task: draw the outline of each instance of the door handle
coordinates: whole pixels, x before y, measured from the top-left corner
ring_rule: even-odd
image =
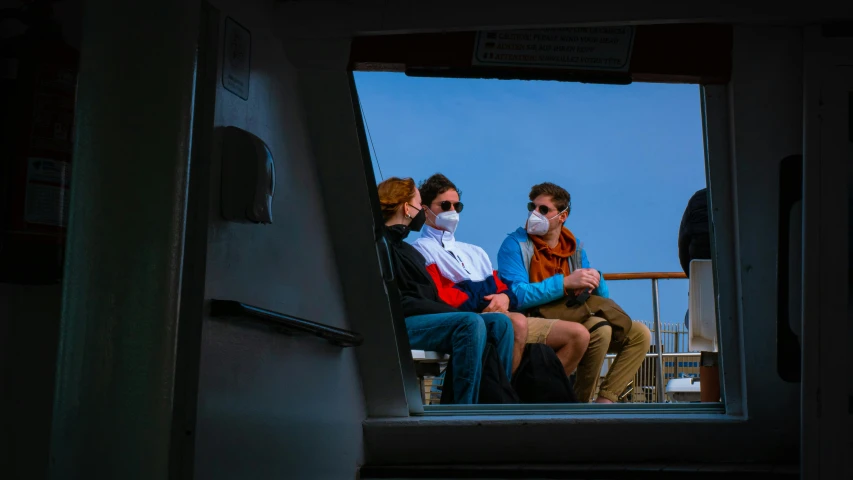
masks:
[[[790,230],[792,225],[791,215],[796,203],[802,200],[803,190],[802,184],[803,176],[802,172],[803,166],[802,155],[794,155],[784,158],[780,163],[779,188],[779,211],[777,265],[777,320],[776,325],[777,373],[785,382],[796,383],[801,382],[801,345],[795,332],[791,328],[789,294],[790,296],[791,269],[790,259],[791,253]],[[794,293],[802,296],[802,290]]]
[[[387,283],[392,283],[395,279],[393,268],[393,264],[389,244],[388,246],[387,240],[384,236],[380,236],[376,244],[377,246],[377,253],[379,257],[379,262],[383,280]],[[379,251],[380,249],[384,250],[384,255],[385,263],[383,263],[383,255]]]

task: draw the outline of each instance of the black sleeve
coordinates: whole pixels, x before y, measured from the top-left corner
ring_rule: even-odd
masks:
[[[421,315],[445,313],[455,313],[459,311],[448,304],[423,298],[419,298],[408,296],[403,296],[401,301],[404,315],[406,317]]]
[[[689,277],[689,262],[695,258],[710,258],[708,214],[707,209],[707,187],[697,191],[690,199],[684,212],[679,230],[678,246],[679,250],[679,259],[683,270]]]
[[[688,231],[688,219],[690,207],[689,202],[683,214],[678,233],[678,255],[680,264],[685,274],[689,276],[689,264],[690,260],[689,255],[689,251],[690,235]]]

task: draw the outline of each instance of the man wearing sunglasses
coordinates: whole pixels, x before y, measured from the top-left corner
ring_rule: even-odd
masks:
[[[528,318],[519,313],[513,313],[517,305],[516,296],[500,279],[485,251],[478,246],[457,241],[455,235],[463,207],[457,187],[444,175],[437,173],[419,185],[421,200],[426,212],[426,224],[421,231],[421,235],[412,245],[425,257],[427,270],[438,287],[439,295],[442,300],[459,310],[480,313],[498,312],[507,314],[512,321],[514,330],[513,372],[518,369],[526,343],[543,343],[554,349],[568,375],[572,373],[580,361],[590,339],[586,329],[576,324],[541,318]],[[529,333],[529,328],[536,332],[532,337]]]
[[[640,367],[649,348],[650,332],[646,326],[631,319],[609,296],[607,285],[599,272],[589,267],[587,255],[570,230],[563,226],[571,211],[571,197],[566,190],[550,182],[532,186],[527,207],[529,214],[526,225],[509,234],[502,244],[498,254],[498,268],[501,280],[508,284],[515,295],[518,310],[536,316],[561,319],[583,325],[590,333],[589,347],[578,365],[575,392],[580,402],[591,402],[606,354],[611,351],[617,355],[599,389],[597,403],[612,403],[617,401]]]

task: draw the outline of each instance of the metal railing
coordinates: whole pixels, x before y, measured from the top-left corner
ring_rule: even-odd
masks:
[[[663,363],[662,367],[663,383],[672,378],[698,378],[699,371],[698,367],[700,356],[699,352],[688,351],[688,331],[683,323],[661,323],[661,337],[663,348]],[[658,352],[646,353],[646,358],[636,373],[628,391],[623,393],[623,401],[634,403],[648,403],[657,401],[656,376],[657,372]],[[602,368],[601,377],[607,372],[615,359],[616,354],[607,354]],[[649,328],[651,332],[655,331],[654,322],[638,320]]]
[[[620,401],[630,403],[659,403],[657,383],[659,357],[657,353],[648,353],[629,386],[620,397]],[[685,352],[677,353],[669,352],[662,354],[663,360],[661,372],[664,381],[675,378],[699,378],[699,370],[700,352]],[[615,359],[615,354],[607,354],[602,370],[609,369]],[[663,392],[665,398],[665,388]]]
[[[669,353],[699,353],[697,352],[688,350],[688,330],[684,323],[679,323],[662,323],[661,337],[663,345],[663,350],[664,354]],[[654,323],[640,320],[638,320],[649,328],[652,333],[654,330]]]
[[[660,309],[658,289],[658,281],[662,279],[687,279],[686,275],[681,272],[646,272],[642,273],[616,273],[604,274],[604,279],[610,281],[635,280],[651,280],[653,309],[653,319],[654,323],[653,332],[657,358],[656,366],[655,385],[655,390],[658,403],[664,403],[663,368],[664,358],[664,354],[661,340],[662,328],[660,317]]]

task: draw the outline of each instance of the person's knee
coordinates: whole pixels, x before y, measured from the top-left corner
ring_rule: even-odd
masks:
[[[463,312],[461,316],[456,328],[456,332],[462,334],[485,338],[486,329],[483,319],[478,314],[467,312]]]
[[[647,326],[642,323],[633,320],[633,324],[631,328],[631,336],[637,339],[636,342],[644,346],[644,350],[648,350],[651,342],[651,334],[650,330]]]
[[[508,316],[511,322],[511,324],[514,334],[514,338],[517,340],[521,339],[522,343],[526,340],[528,333],[528,322],[527,317],[521,314],[517,313],[509,313]]]
[[[570,344],[574,348],[586,350],[589,344],[591,336],[590,332],[581,324],[571,323],[570,338]]]
[[[586,350],[589,344],[590,338],[590,333],[582,324],[566,321],[557,321],[552,326],[547,338],[546,342],[555,349],[559,349],[567,346],[573,349],[577,349]]]
[[[610,345],[612,337],[612,327],[606,323],[602,325],[598,325],[597,328],[593,328],[589,333],[590,337],[589,341],[590,345],[604,345],[606,349]]]
[[[502,337],[508,335],[512,335],[513,333],[514,324],[509,315],[501,313],[491,313],[492,319],[491,319],[495,324],[494,328],[495,332],[502,332],[498,334]]]

